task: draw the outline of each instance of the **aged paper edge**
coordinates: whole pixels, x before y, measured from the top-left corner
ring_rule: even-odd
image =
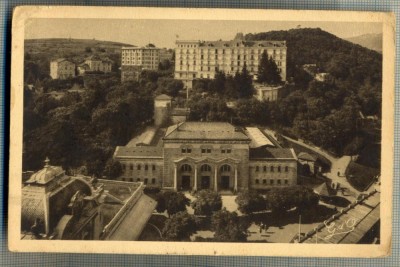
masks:
[[[389,255],[392,247],[392,216],[394,137],[394,87],[395,67],[394,63],[395,53],[395,17],[393,13],[371,12],[337,11],[274,10],[228,9],[159,8],[109,7],[44,6],[24,6],[15,8],[13,16],[12,29],[11,99],[10,106],[11,111],[10,128],[9,199],[9,225],[8,230],[9,250],[15,252],[51,252],[94,253],[155,254],[184,255],[225,255],[248,256],[287,256],[310,257],[381,257]],[[383,29],[383,68],[382,119],[382,146],[381,167],[382,171],[381,194],[381,245],[351,245],[305,244],[215,243],[175,242],[117,241],[47,241],[20,240],[21,210],[22,135],[23,85],[24,29],[25,21],[32,18],[70,18],[133,19],[229,20],[294,21],[371,22],[381,22]]]

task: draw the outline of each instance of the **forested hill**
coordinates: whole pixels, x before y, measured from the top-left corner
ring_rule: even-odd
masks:
[[[121,47],[126,46],[133,46],[129,44],[91,39],[79,39],[57,38],[51,38],[47,39],[26,39],[24,45],[25,59],[24,81],[27,83],[34,83],[38,80],[49,78],[49,68],[51,60],[59,58],[66,58],[76,63],[83,62],[85,58],[95,54],[101,57],[111,59],[114,63],[113,69],[118,69],[120,61]]]
[[[333,75],[336,79],[348,82],[354,85],[361,85],[368,81],[372,84],[381,84],[382,76],[382,55],[375,51],[363,47],[340,38],[319,28],[304,28],[300,29],[293,29],[286,31],[275,31],[252,34],[245,35],[246,40],[283,40],[287,42],[288,53],[287,62],[287,67],[288,77],[294,76],[296,72],[296,68],[306,64],[317,64],[321,72],[328,72]]]

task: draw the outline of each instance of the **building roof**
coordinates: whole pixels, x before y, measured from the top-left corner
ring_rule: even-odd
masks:
[[[250,158],[251,159],[293,159],[297,160],[297,158],[294,153],[293,149],[287,148],[279,148],[263,147],[259,147],[257,148],[250,148],[249,152]]]
[[[169,96],[165,94],[162,94],[157,96],[156,95],[155,100],[172,100],[172,97]]]
[[[362,199],[358,200],[328,219],[313,230],[307,233],[305,237],[302,238],[301,242],[306,243],[347,244],[357,244],[380,219],[380,192],[376,191],[372,191],[367,195],[362,197]],[[335,233],[333,235],[333,229],[336,229]],[[338,227],[333,228],[336,224]],[[327,225],[331,225],[328,229]]]
[[[251,139],[250,148],[255,148],[263,146],[267,146],[267,145],[275,147],[273,146],[275,146],[271,141],[259,128],[255,127],[246,127],[245,130],[246,133],[250,138]]]
[[[310,161],[314,162],[317,161],[317,157],[306,152],[300,152],[298,155],[298,159],[300,159],[306,161]]]
[[[145,131],[138,136],[137,136],[130,140],[126,147],[133,147],[147,145],[151,145],[152,142],[156,134],[157,130],[155,127],[147,127]]]
[[[282,47],[286,48],[286,41],[257,41],[235,40],[231,40],[227,41],[219,40],[215,41],[185,40],[177,40],[176,42],[177,44],[182,43],[186,43],[199,44],[200,47],[214,47],[218,48],[241,47]]]
[[[166,140],[228,140],[247,141],[251,141],[242,131],[237,129],[232,125],[228,123],[224,122],[185,122],[171,126],[167,129],[166,133],[163,139]]]
[[[114,157],[119,158],[141,158],[145,157],[152,158],[157,158],[162,157],[163,153],[163,151],[162,147],[150,146],[139,146],[135,147],[117,146],[115,151],[114,153]]]
[[[60,63],[65,61],[70,63],[74,64],[72,61],[68,60],[65,58],[59,58],[51,61],[54,62]]]
[[[110,240],[126,241],[137,240],[141,234],[144,228],[156,207],[157,203],[156,201],[148,196],[143,194],[140,197],[135,204],[127,213],[124,217],[123,221],[120,223],[115,231],[113,231],[107,239]]]
[[[50,162],[48,158],[45,161],[45,165],[43,169],[33,174],[26,182],[26,183],[30,184],[34,183],[39,184],[46,184],[55,178],[64,174],[64,173],[63,169],[59,166],[50,166],[49,163]]]
[[[336,195],[335,191],[325,182],[315,187],[313,191],[317,194],[321,196],[331,196]]]

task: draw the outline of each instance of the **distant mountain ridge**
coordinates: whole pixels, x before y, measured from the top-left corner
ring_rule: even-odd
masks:
[[[358,44],[362,46],[376,51],[382,53],[382,34],[365,34],[357,36],[344,39],[353,43]]]

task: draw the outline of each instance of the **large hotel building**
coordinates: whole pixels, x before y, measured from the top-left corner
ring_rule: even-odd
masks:
[[[183,81],[184,85],[188,88],[192,88],[192,80],[202,78],[214,78],[215,74],[217,70],[222,71],[226,74],[233,75],[237,72],[242,70],[245,63],[249,73],[255,77],[258,71],[259,62],[264,51],[267,53],[268,57],[272,57],[275,61],[279,69],[283,81],[286,81],[286,64],[287,52],[286,41],[246,41],[242,34],[237,34],[234,40],[228,41],[199,41],[177,40],[175,51],[175,78]]]

